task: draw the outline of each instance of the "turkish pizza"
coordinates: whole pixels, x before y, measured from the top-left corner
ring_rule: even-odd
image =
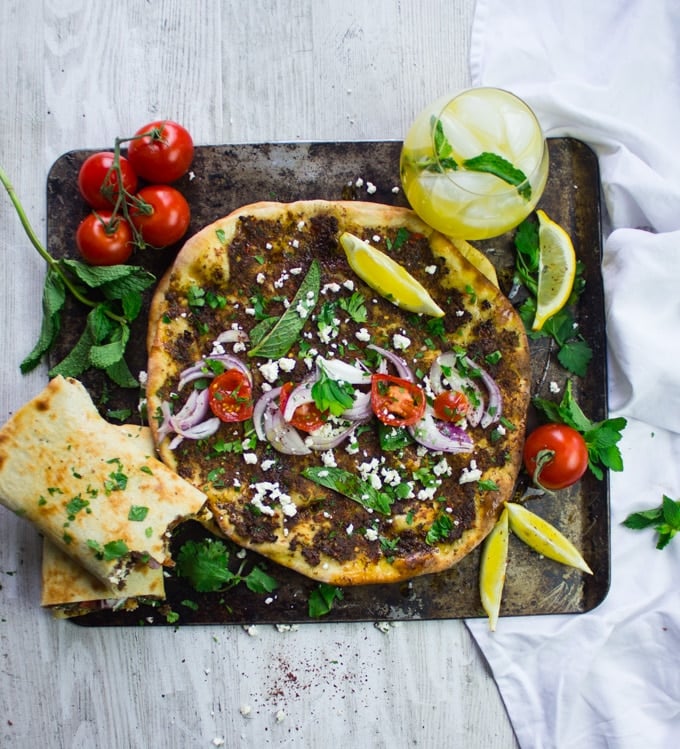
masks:
[[[238,544],[316,580],[342,586],[394,582],[450,568],[484,540],[513,491],[519,468],[529,394],[529,350],[522,322],[502,292],[449,241],[405,209],[363,202],[302,201],[288,204],[264,202],[246,206],[204,228],[187,241],[156,290],[150,312],[147,395],[151,427],[162,460],[202,492],[221,532]],[[404,301],[413,286],[430,301],[421,308]],[[348,246],[368,250],[350,265]],[[386,255],[391,266],[375,261]]]

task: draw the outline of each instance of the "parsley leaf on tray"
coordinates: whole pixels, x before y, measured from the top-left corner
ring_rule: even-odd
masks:
[[[533,339],[549,337],[554,340],[558,348],[557,358],[561,365],[568,371],[578,376],[585,376],[588,365],[593,356],[592,349],[579,332],[572,309],[585,287],[583,264],[579,261],[577,265],[576,277],[571,295],[566,305],[557,313],[546,321],[540,331],[532,331],[532,324],[535,317],[540,253],[539,246],[538,223],[528,219],[519,225],[514,240],[516,250],[515,269],[515,281],[524,285],[529,295],[520,308],[519,312],[529,337]]]
[[[551,421],[568,425],[583,435],[588,451],[590,471],[600,480],[604,475],[604,469],[623,471],[623,460],[618,444],[622,437],[622,432],[628,422],[622,417],[612,418],[597,422],[591,421],[584,413],[573,396],[571,381],[567,381],[564,396],[559,404],[549,400],[540,398],[534,398],[533,403]]]
[[[229,551],[222,541],[215,539],[205,539],[201,541],[190,540],[184,543],[179,550],[176,561],[177,574],[188,579],[197,592],[222,592],[234,587],[242,582],[254,593],[273,592],[278,586],[278,582],[256,565],[248,574],[243,575],[245,559],[235,573],[229,569]]]

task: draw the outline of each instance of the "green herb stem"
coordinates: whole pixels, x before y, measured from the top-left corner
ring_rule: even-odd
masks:
[[[15,208],[21,224],[29,240],[52,271],[60,277],[65,286],[75,299],[84,305],[93,308],[98,304],[84,296],[68,275],[63,270],[58,260],[52,257],[43,245],[32,226],[13,186],[7,174],[0,165],[0,179]],[[127,323],[127,319],[106,308],[104,313],[111,319],[120,323]]]

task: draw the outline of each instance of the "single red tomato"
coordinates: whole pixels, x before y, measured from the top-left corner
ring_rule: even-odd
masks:
[[[296,408],[289,423],[295,428],[309,433],[317,430],[326,423],[327,417],[318,408],[315,403],[306,403]],[[284,412],[291,392],[295,388],[292,382],[286,382],[282,387],[279,397],[279,407],[281,412]]]
[[[537,427],[526,439],[523,455],[526,469],[540,486],[552,490],[560,489],[570,486],[580,479],[588,467],[588,448],[582,435],[573,428],[563,424],[550,423]]]
[[[134,247],[132,230],[127,222],[111,212],[112,211],[93,212],[84,219],[78,227],[76,234],[76,244],[81,255],[85,261],[93,265],[113,265],[125,263],[129,259]]]
[[[143,188],[138,192],[130,209],[130,218],[135,227],[140,233],[145,243],[153,247],[160,248],[173,244],[183,237],[189,226],[191,214],[189,205],[183,195],[176,189],[167,185],[152,185]]]
[[[209,404],[213,413],[224,422],[239,422],[251,418],[253,411],[252,387],[246,374],[237,368],[232,368],[216,376],[209,385]]]
[[[417,384],[395,376],[379,374],[373,374],[371,378],[371,403],[373,411],[379,420],[389,426],[409,426],[415,424],[424,414],[426,403],[424,392]]]
[[[134,138],[128,145],[127,156],[139,176],[153,183],[170,183],[175,181],[187,172],[193,160],[194,148],[192,137],[184,127],[170,120],[160,120],[148,124],[138,130]]]
[[[84,161],[79,171],[78,178],[78,185],[80,193],[87,203],[94,208],[101,209],[114,207],[119,194],[119,179],[118,172],[113,168],[114,162],[114,153],[107,151],[93,154]],[[120,173],[122,177],[123,190],[132,195],[137,189],[138,181],[136,173],[126,158],[120,155],[119,160]]]
[[[459,391],[448,390],[440,393],[435,397],[433,404],[434,413],[437,419],[449,422],[455,422],[459,421],[467,415],[470,407],[469,399],[463,392]]]

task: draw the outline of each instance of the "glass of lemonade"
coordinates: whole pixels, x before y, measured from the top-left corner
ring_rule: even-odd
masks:
[[[444,234],[458,239],[477,240],[498,236],[520,224],[535,207],[543,192],[548,177],[549,161],[547,144],[538,120],[527,104],[510,92],[497,88],[481,87],[466,90],[453,97],[441,98],[421,112],[406,135],[401,153],[400,170],[403,189],[412,207],[425,222]]]

